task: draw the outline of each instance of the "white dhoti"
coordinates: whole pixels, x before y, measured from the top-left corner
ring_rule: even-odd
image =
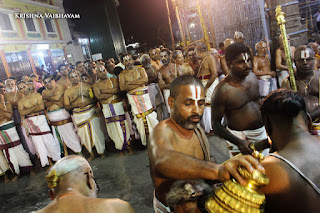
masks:
[[[280,87],[281,87],[281,85],[284,79],[288,77],[289,75],[289,74],[288,70],[282,70],[276,69],[278,82]]]
[[[49,165],[48,157],[52,158],[53,161],[57,161],[57,160],[61,159],[60,149],[59,145],[55,140],[51,132],[45,116],[44,113],[39,113],[38,115],[32,116],[26,116],[27,127],[29,134],[30,137],[33,143],[36,153],[40,159],[40,160],[42,167]]]
[[[104,134],[101,129],[100,121],[98,117],[96,117],[95,109],[93,105],[88,105],[88,106],[81,108],[76,108],[73,110],[73,114],[74,120],[78,128],[78,133],[81,141],[84,145],[90,154],[91,152],[92,154],[92,147],[96,147],[98,154],[103,154],[105,150],[105,139]]]
[[[163,95],[165,100],[166,106],[169,113],[169,115],[171,111],[168,103],[168,99],[170,95],[170,90],[168,89],[164,89],[163,91]]]
[[[250,142],[254,143],[259,142],[263,140],[267,139],[267,135],[264,125],[263,127],[253,130],[248,130],[240,131],[232,130],[227,127],[227,129],[229,132],[242,140],[247,140]],[[228,141],[227,142],[230,157],[232,157],[240,153],[241,153],[238,147],[234,144]],[[266,149],[261,153],[265,155],[266,157],[269,153],[269,149],[270,148]]]
[[[217,77],[214,82],[212,84],[207,90],[205,100],[205,106],[203,116],[201,121],[201,125],[204,129],[206,133],[211,133],[209,132],[214,129],[212,127],[211,114],[211,99],[213,92],[215,88],[218,84],[219,83],[219,79]],[[198,77],[199,79],[202,83],[204,87],[206,86],[209,80],[210,76],[211,75],[206,75],[208,76],[200,76]]]
[[[106,126],[108,133],[109,136],[115,144],[115,148],[119,150],[126,150],[128,145],[128,143],[130,136],[130,131],[128,123],[126,119],[125,113],[122,100],[121,102],[107,104],[103,104],[103,109],[102,109],[105,119]]]
[[[5,158],[3,154],[2,150],[0,150],[0,176],[5,174],[6,171],[9,170],[9,166],[6,159]]]
[[[52,111],[48,111],[47,115],[51,123],[52,130],[54,138],[55,138],[56,142],[62,145],[65,143],[67,147],[74,151],[76,153],[82,152],[81,151],[81,149],[80,140],[75,130],[69,113],[64,109],[60,109],[58,110]],[[63,149],[62,147],[61,152]]]
[[[9,165],[14,173],[19,174],[20,174],[20,169],[26,171],[30,171],[32,168],[32,164],[30,160],[30,158],[28,154],[24,149],[22,145],[14,123],[15,122],[11,121],[4,124],[0,125],[0,150],[2,150],[5,157],[6,158]]]
[[[277,89],[276,79],[271,77],[270,75],[265,75],[267,76],[262,76],[258,77],[259,86],[259,90],[260,96],[264,97],[271,93],[273,91]]]
[[[159,123],[157,119],[157,115],[154,111],[152,107],[151,101],[149,97],[148,91],[145,87],[145,89],[138,91],[136,91],[132,94],[127,94],[128,100],[131,106],[131,109],[134,116],[134,122],[136,123],[141,139],[142,144],[146,146],[149,135],[152,133],[154,127]]]

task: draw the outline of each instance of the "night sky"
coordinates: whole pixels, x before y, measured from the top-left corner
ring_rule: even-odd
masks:
[[[170,30],[168,20],[166,5],[166,0],[119,0],[120,5],[118,8],[118,12],[124,35],[127,42],[137,42],[144,43],[146,42],[150,45],[160,44],[163,42],[156,37],[159,37],[166,42],[170,42]],[[171,18],[173,23],[176,22],[174,10],[172,8],[171,0],[168,0],[170,9]]]
[[[156,46],[163,43],[171,43],[170,30],[168,20],[166,5],[166,0],[119,0],[120,5],[118,8],[118,13],[120,20],[125,39],[127,44],[138,42],[144,46],[150,46],[148,47]],[[67,11],[75,13],[80,13],[80,15],[86,12],[76,7],[81,3],[87,4],[89,0],[64,0],[64,6]],[[172,22],[175,27],[176,20],[174,11],[172,8],[171,0],[168,0],[169,4]]]

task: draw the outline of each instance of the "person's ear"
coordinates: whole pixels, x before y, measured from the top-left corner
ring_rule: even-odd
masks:
[[[174,101],[173,97],[169,96],[168,100],[168,104],[171,109],[173,109]]]

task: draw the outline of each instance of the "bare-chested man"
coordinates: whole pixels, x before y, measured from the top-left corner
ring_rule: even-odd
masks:
[[[151,49],[149,52],[149,54],[152,60],[151,61],[151,65],[154,66],[158,71],[162,66],[162,65],[159,58],[158,57],[156,50],[157,49]]]
[[[93,89],[95,96],[100,102],[104,116],[108,134],[114,143],[116,149],[122,152],[126,151],[126,150],[130,151],[129,143],[130,135],[130,130],[127,122],[123,105],[123,101],[120,93],[120,89],[118,79],[115,77],[107,77],[107,73],[106,69],[99,69],[98,73],[99,80],[93,85]],[[113,75],[113,69],[109,69],[108,72]],[[110,61],[106,63],[111,63]]]
[[[197,72],[199,67],[199,61],[196,56],[195,49],[195,48],[196,47],[192,46],[188,48],[187,53],[187,58],[189,66],[191,66],[194,73],[196,75]]]
[[[25,122],[23,122],[27,129],[30,137],[33,143],[37,156],[40,158],[41,166],[44,167],[49,164],[48,157],[55,161],[60,160],[60,149],[59,144],[55,141],[48,124],[46,118],[44,111],[45,107],[42,97],[39,93],[35,92],[35,88],[33,82],[28,82],[26,87],[21,87],[24,97],[18,101],[18,108],[21,116],[25,116]]]
[[[199,125],[205,106],[205,96],[203,84],[197,78],[188,75],[184,75],[175,79],[170,86],[171,94],[169,99],[169,103],[172,111],[171,118],[163,121],[158,124],[154,130],[148,150],[150,161],[150,165],[151,175],[155,189],[154,198],[154,209],[156,213],[164,213],[171,212],[166,202],[166,196],[169,191],[172,184],[177,180],[189,180],[198,179],[219,180],[224,181],[230,178],[230,175],[239,180],[242,184],[244,183],[240,176],[236,171],[237,166],[243,165],[252,170],[250,163],[262,170],[257,162],[250,156],[239,156],[229,161],[223,165],[216,164],[211,161],[208,140],[204,131]],[[190,203],[190,211],[180,211],[183,212],[200,212],[194,204]]]
[[[264,101],[261,106],[261,111],[266,127],[268,134],[272,141],[272,148],[275,152],[266,157],[262,162],[270,181],[268,185],[262,188],[262,192],[266,195],[266,212],[278,213],[287,212],[293,213],[310,212],[318,212],[320,208],[320,170],[316,169],[320,162],[319,149],[320,151],[320,140],[310,134],[309,129],[311,124],[307,111],[306,104],[301,96],[295,92],[288,90],[278,90],[271,93]]]
[[[277,75],[278,80],[278,84],[281,86],[284,79],[288,76],[289,76],[288,69],[287,61],[284,49],[282,35],[280,35],[279,38],[279,43],[280,47],[276,50],[275,60]],[[295,47],[291,46],[290,47],[291,60],[293,61],[294,51],[295,53]],[[287,35],[288,41],[290,41],[290,37],[288,36]],[[289,44],[290,46],[290,43]]]
[[[11,171],[17,175],[11,180],[13,181],[17,180],[19,173],[20,175],[20,171],[30,171],[30,176],[36,175],[35,174],[32,169],[33,167],[32,163],[28,154],[25,150],[22,145],[14,122],[12,119],[12,107],[10,103],[6,103],[1,100],[0,107],[0,133],[1,137],[0,138],[0,155],[4,155],[10,167]],[[0,156],[0,168],[3,168],[2,156]]]
[[[301,45],[297,48],[294,54],[294,61],[296,65],[297,70],[295,74],[295,78],[297,87],[297,91],[302,95],[305,101],[306,105],[307,112],[309,113],[313,123],[312,133],[316,135],[320,136],[320,111],[319,100],[320,102],[319,95],[319,71],[314,70],[315,56],[313,49],[308,46]],[[289,77],[283,81],[282,87],[286,88],[291,89],[290,84]]]
[[[47,88],[41,93],[47,109],[47,115],[51,125],[53,134],[56,141],[63,146],[63,152],[66,157],[68,153],[67,147],[76,153],[81,153],[81,147],[79,138],[77,135],[71,119],[70,115],[64,108],[63,100],[64,98],[64,92],[65,90],[63,86],[55,83],[55,80],[50,77],[51,76],[46,76],[43,81],[44,85]]]
[[[131,106],[131,110],[134,117],[134,122],[136,123],[138,131],[140,135],[142,145],[146,146],[149,136],[152,132],[154,127],[158,124],[157,115],[152,106],[151,102],[146,85],[148,81],[147,75],[143,67],[138,67],[134,66],[134,62],[130,54],[122,54],[122,63],[126,66],[126,69],[119,74],[119,79],[120,87],[121,91],[127,91],[128,100]]]
[[[90,85],[85,83],[80,82],[80,77],[77,71],[72,71],[67,74],[71,82],[71,86],[65,91],[64,96],[64,101],[65,109],[73,112],[74,121],[77,126],[78,130],[78,134],[82,143],[90,154],[89,160],[93,159],[94,155],[92,149],[94,146],[96,149],[98,154],[103,155],[105,150],[105,138],[101,128],[99,119],[96,115],[94,106],[95,102],[94,96]]]
[[[58,69],[61,76],[61,77],[57,82],[57,84],[62,85],[65,91],[71,84],[69,79],[68,77],[68,73],[70,69],[70,68],[63,64],[61,65],[60,65]]]
[[[194,71],[193,71],[192,67],[184,62],[184,58],[182,52],[179,50],[175,50],[174,52],[173,50],[172,57],[173,61],[177,70],[182,70],[180,71],[182,75],[194,75]]]
[[[151,65],[151,60],[149,55],[145,54],[143,55],[142,55],[140,59],[141,63],[147,74],[148,78],[148,90],[150,99],[154,109],[156,110],[157,114],[157,119],[160,121],[166,119],[168,115],[164,116],[163,107],[164,103],[165,105],[164,99],[162,93],[158,84],[158,71],[155,67]]]
[[[175,78],[181,75],[182,75],[181,70],[178,70],[175,65],[175,64],[172,63],[170,57],[170,50],[165,48],[163,49],[162,49],[160,53],[161,61],[163,65],[158,71],[159,85],[160,88],[163,92],[164,97],[167,107],[169,114],[170,112],[170,108],[168,104],[168,99],[170,95],[170,89],[169,91],[170,84]]]
[[[38,211],[40,213],[75,212],[98,213],[96,212],[117,213],[134,213],[134,211],[129,203],[126,202],[119,199],[108,199],[96,198],[98,190],[91,167],[87,161],[83,157],[72,155],[63,158],[59,161],[50,169],[49,173],[46,177],[48,185],[50,189],[50,195],[52,202],[44,208]]]
[[[207,45],[203,43],[202,43],[196,46],[196,54],[198,59],[201,60],[199,68],[199,70],[196,77],[201,81],[205,88],[206,100],[206,105],[201,123],[202,127],[204,128],[206,133],[210,133],[210,131],[214,129],[212,129],[211,120],[211,109],[210,105],[211,101],[211,97],[215,88],[219,82],[218,77],[216,61],[214,57],[208,51]]]
[[[253,152],[249,147],[250,143],[255,142],[266,141],[267,135],[262,120],[258,102],[260,97],[258,80],[255,74],[251,70],[250,50],[244,45],[240,43],[234,43],[227,48],[225,54],[230,72],[219,84],[216,88],[212,97],[212,122],[215,133],[228,141],[228,145],[230,156],[231,157],[241,152],[245,154]],[[224,116],[226,120],[227,127],[224,127],[220,122]],[[268,154],[265,151],[264,154]]]
[[[308,44],[313,49],[315,53],[315,61],[314,70],[320,70],[320,55],[319,44],[316,43],[316,42],[312,42]]]
[[[16,129],[18,133],[20,140],[24,148],[32,159],[34,158],[33,147],[29,147],[31,146],[30,141],[25,134],[25,130],[23,126],[21,124],[21,116],[18,109],[18,101],[24,96],[22,92],[18,91],[17,87],[14,80],[8,78],[5,82],[6,88],[6,92],[7,92],[4,96],[4,98],[5,102],[10,104],[12,107],[12,112],[13,120],[16,126]]]
[[[250,46],[244,43],[244,36],[242,32],[236,31],[235,30],[234,37],[234,41],[235,43],[239,43],[243,44],[249,48],[250,52],[251,59],[254,57],[253,50]],[[226,46],[225,48],[227,48]]]
[[[229,74],[229,69],[227,65],[226,59],[225,58],[225,54],[221,55],[220,59],[220,63],[223,74],[226,76]],[[224,42],[224,50],[229,46],[234,43],[234,40],[230,38],[227,38]]]
[[[275,77],[276,75],[275,71],[271,71],[271,65],[270,60],[267,54],[268,54],[267,45],[264,41],[259,41],[261,42],[256,43],[255,48],[257,52],[257,54],[253,59],[253,70],[252,68],[253,73],[257,76],[259,83],[259,92],[261,97],[265,97],[266,96],[273,91],[277,89],[277,85]]]

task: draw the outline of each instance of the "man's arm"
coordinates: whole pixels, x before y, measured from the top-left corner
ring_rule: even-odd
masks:
[[[120,73],[119,78],[119,83],[121,92],[122,91],[129,91],[134,89],[138,87],[138,85],[130,85],[130,83],[125,81],[123,74]]]
[[[62,97],[64,94],[64,90],[63,86],[59,85],[58,86],[57,84],[56,89],[53,95],[51,96],[47,96],[47,99],[50,101],[55,102],[60,101]]]
[[[140,75],[140,78],[134,81],[128,83],[131,85],[140,85],[138,86],[145,84],[149,83],[148,82],[148,77],[144,68],[142,67],[138,67],[138,71]]]
[[[44,110],[45,109],[45,105],[41,95],[42,94],[36,93],[37,102],[36,109],[35,107],[34,112],[39,112]]]
[[[167,84],[164,80],[162,76],[161,72],[158,72],[158,81],[159,79],[158,83],[161,90],[165,89],[169,89],[170,88],[170,84]]]
[[[251,156],[239,156],[229,161],[224,165],[221,165],[198,159],[186,154],[175,151],[172,145],[172,140],[175,140],[172,131],[163,125],[160,124],[154,129],[148,149],[150,159],[154,164],[155,169],[160,173],[166,177],[173,179],[207,179],[224,181],[230,179],[230,175],[237,179],[241,184],[245,184],[245,182],[237,172],[237,168],[241,165],[245,166],[249,171],[253,171],[252,165],[262,171],[265,169]]]
[[[205,91],[207,91],[207,90],[212,84],[216,79],[218,75],[217,71],[217,67],[215,58],[212,56],[210,56],[208,62],[209,68],[210,74],[211,72],[210,78],[208,82],[205,87]]]
[[[5,118],[10,119],[12,119],[12,108],[11,103],[10,105],[9,103],[5,105],[1,104],[0,105],[0,110],[2,114],[3,114]]]
[[[226,77],[229,73],[229,69],[227,65],[227,63],[225,57],[226,56],[222,56],[220,60],[220,62],[221,68],[223,72],[225,75]]]
[[[215,90],[213,94],[211,104],[212,112],[212,122],[213,128],[215,133],[225,139],[239,147],[240,151],[244,154],[251,154],[252,152],[249,147],[250,142],[242,140],[235,136],[231,133],[223,126],[222,127],[221,121],[225,113],[225,109],[226,101],[225,99],[227,91],[226,92],[222,92],[220,91],[224,89],[220,86],[218,86]]]
[[[18,105],[18,109],[20,113],[21,116],[23,116],[27,115],[31,113],[35,110],[36,106],[34,106],[28,109],[24,109],[24,106],[23,105],[19,100]]]
[[[102,90],[106,93],[102,94],[101,93],[101,92],[97,84],[95,83],[93,86],[93,90],[95,97],[99,100],[104,100],[109,98],[115,93],[108,93],[109,90],[106,89]],[[110,90],[110,91],[114,91],[115,89],[113,88],[111,89]]]
[[[283,65],[282,64],[282,60],[281,51],[282,50],[278,49],[276,51],[275,63],[276,61],[276,68],[282,70],[288,70],[288,67]]]
[[[67,111],[72,111],[75,106],[71,105],[69,97],[69,92],[67,89],[64,95],[64,106]]]

